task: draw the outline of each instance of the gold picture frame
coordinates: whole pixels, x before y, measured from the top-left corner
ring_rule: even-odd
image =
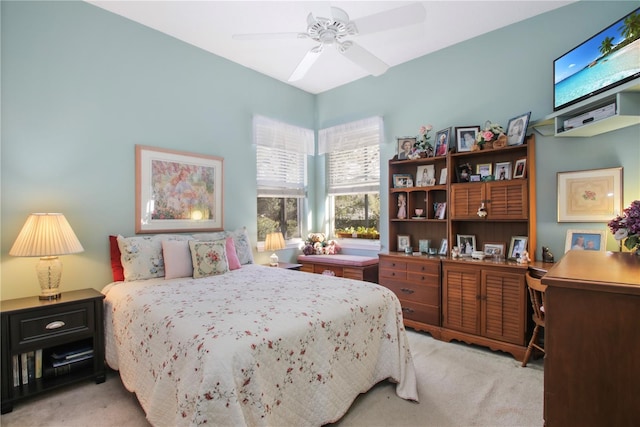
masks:
[[[214,156],[190,153],[152,147],[136,145],[135,150],[136,161],[135,214],[135,233],[211,231],[223,230],[223,158]]]
[[[557,173],[558,218],[558,222],[607,222],[622,212],[622,167],[610,168]]]

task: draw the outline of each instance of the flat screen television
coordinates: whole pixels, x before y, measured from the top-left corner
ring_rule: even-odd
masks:
[[[640,7],[608,27],[556,59],[553,63],[554,83],[554,111],[558,111],[571,105],[619,85],[640,77]]]

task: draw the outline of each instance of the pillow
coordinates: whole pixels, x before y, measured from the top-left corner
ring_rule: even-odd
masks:
[[[243,227],[231,232],[227,231],[208,233],[201,233],[192,235],[194,239],[202,241],[213,241],[223,239],[227,237],[232,237],[233,239],[237,255],[241,265],[254,263],[253,253],[246,227]]]
[[[198,278],[223,274],[229,271],[229,267],[226,253],[225,242],[221,241],[213,242],[205,242],[190,240],[189,245],[191,253],[193,268],[193,277]]]
[[[188,240],[192,237],[185,235],[156,235],[148,236],[124,237],[118,234],[117,238],[118,244],[121,254],[121,261],[124,271],[124,281],[141,280],[165,276],[162,250],[162,240]]]
[[[124,270],[121,261],[121,255],[117,240],[117,236],[113,235],[109,236],[110,249],[110,253],[112,273],[114,282],[120,281],[124,281]]]
[[[191,255],[188,241],[184,240],[162,240],[162,252],[164,260],[165,279],[169,279],[183,277],[191,277],[193,274],[193,269]]]
[[[241,268],[241,265],[237,255],[235,245],[232,237],[225,238],[225,247],[230,271]]]

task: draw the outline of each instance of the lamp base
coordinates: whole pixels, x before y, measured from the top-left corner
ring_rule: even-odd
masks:
[[[61,294],[59,286],[61,281],[62,269],[62,264],[58,257],[54,256],[49,257],[42,257],[36,266],[36,270],[41,290],[39,297],[40,300],[54,300],[60,298]]]
[[[39,295],[39,300],[46,300],[50,301],[59,299],[61,298],[61,294],[59,291],[57,294],[47,295]]]
[[[270,257],[270,266],[275,267],[279,266],[278,265],[279,260],[277,255],[274,252]]]

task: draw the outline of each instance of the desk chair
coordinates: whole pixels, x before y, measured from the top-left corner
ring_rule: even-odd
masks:
[[[526,274],[526,281],[528,289],[533,310],[532,320],[534,321],[535,325],[531,338],[522,363],[522,367],[526,367],[528,361],[534,348],[535,348],[545,353],[543,346],[538,340],[538,336],[540,329],[545,327],[545,314],[544,309],[546,305],[545,300],[545,293],[547,286],[542,284],[540,279],[534,278],[528,271]]]

